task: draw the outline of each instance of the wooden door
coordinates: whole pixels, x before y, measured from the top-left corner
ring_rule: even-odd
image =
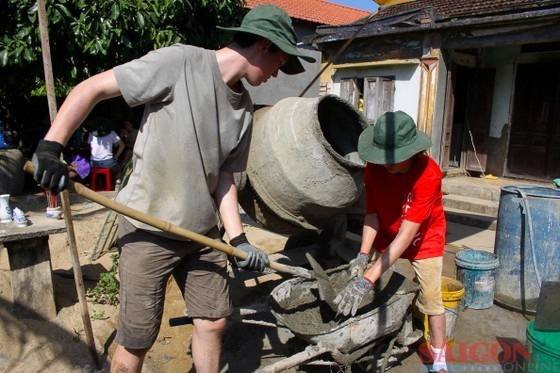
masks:
[[[456,70],[452,64],[447,72],[447,79],[445,103],[443,128],[441,146],[440,166],[445,173],[449,167],[449,160],[451,152],[452,133],[455,102],[455,78]]]
[[[392,111],[394,104],[394,94],[395,88],[394,81],[394,77],[367,77],[364,81],[364,114],[369,124],[373,125],[381,115],[388,111]]]
[[[560,62],[552,63],[518,64],[515,85],[515,94],[506,171],[509,176],[528,176],[546,179],[560,177]]]
[[[476,69],[473,73],[471,83],[469,86],[465,124],[466,133],[463,139],[464,161],[465,169],[470,171],[483,172],[486,170],[486,166],[492,108],[495,74],[495,69]]]
[[[358,108],[358,106],[360,95],[360,91],[355,78],[351,78],[349,79],[341,79],[341,88],[340,97],[348,101],[352,105],[356,108]]]

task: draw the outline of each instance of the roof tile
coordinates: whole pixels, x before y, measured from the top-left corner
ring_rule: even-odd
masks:
[[[338,25],[351,23],[370,15],[370,12],[333,3],[323,0],[246,0],[247,7],[251,9],[262,4],[273,4],[285,10],[292,18],[326,25]]]
[[[477,16],[503,14],[508,14],[512,12],[517,12],[523,9],[537,9],[551,5],[557,4],[559,0],[456,0],[452,1],[446,0],[415,0],[409,2],[397,4],[392,6],[381,7],[371,21],[382,19],[389,16],[406,11],[419,9],[423,7],[432,6],[435,8],[440,20],[447,20]]]

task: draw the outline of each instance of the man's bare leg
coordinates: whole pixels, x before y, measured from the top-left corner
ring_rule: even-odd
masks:
[[[197,372],[206,373],[219,373],[221,351],[222,335],[227,322],[225,318],[215,319],[206,319],[196,318],[192,321],[194,326],[191,346],[193,359]]]
[[[140,373],[142,368],[143,363],[145,356],[149,349],[149,348],[138,350],[132,349],[128,349],[120,345],[117,345],[114,355],[113,355],[110,372],[113,373]]]
[[[442,315],[428,316],[430,332],[430,338],[432,346],[436,348],[442,348],[445,346],[446,330],[445,314],[440,314]]]
[[[445,314],[440,314],[442,315],[428,316],[429,327],[430,329],[430,337],[432,348],[438,349],[442,349],[442,353],[438,356],[434,356],[434,367],[437,367],[439,362],[445,364],[446,335],[446,325]],[[447,371],[444,369],[440,369],[439,372],[444,373]]]

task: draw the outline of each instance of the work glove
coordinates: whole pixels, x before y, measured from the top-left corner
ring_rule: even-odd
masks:
[[[362,302],[365,295],[373,289],[373,284],[362,276],[360,276],[347,285],[345,289],[337,295],[333,303],[337,305],[337,311],[345,316],[350,315],[355,316],[359,307]]]
[[[244,261],[239,261],[235,258],[236,264],[242,269],[263,271],[269,263],[268,255],[261,250],[251,245],[246,238],[245,233],[244,233],[230,240],[230,245],[231,245],[244,252],[247,253],[247,257]]]
[[[349,270],[350,274],[350,278],[358,277],[363,276],[364,273],[367,266],[369,262],[370,258],[369,254],[364,253],[360,252],[355,259],[350,262],[350,266]]]
[[[34,167],[34,179],[43,187],[48,189],[54,194],[64,190],[67,186],[68,180],[68,167],[60,161],[60,157],[64,148],[63,145],[55,141],[44,140],[40,140],[32,159]]]

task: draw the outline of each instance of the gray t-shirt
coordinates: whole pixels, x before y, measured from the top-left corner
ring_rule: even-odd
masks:
[[[199,233],[204,234],[217,224],[217,215],[212,196],[216,189],[220,170],[231,172],[245,171],[252,128],[252,100],[243,86],[241,93],[236,93],[227,86],[221,76],[214,51],[186,45],[175,45],[151,52],[141,58],[113,68],[114,73],[125,101],[132,107],[144,104],[145,108],[138,136],[134,147],[133,170],[127,184],[117,196],[117,201],[137,210]],[[129,219],[136,227],[162,233],[158,230],[135,220]]]

